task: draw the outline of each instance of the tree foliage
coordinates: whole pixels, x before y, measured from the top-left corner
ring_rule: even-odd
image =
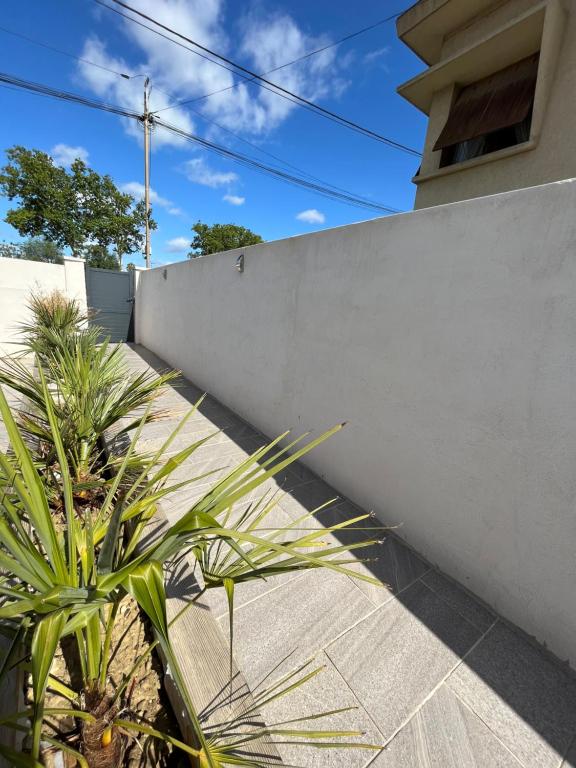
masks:
[[[40,237],[30,239],[23,244],[21,248],[21,254],[20,258],[32,261],[56,264],[63,264],[64,259],[61,251],[55,243]]]
[[[106,247],[96,244],[89,244],[84,250],[84,256],[87,266],[116,271],[119,271],[121,266],[119,260],[115,254],[110,252]]]
[[[264,242],[262,237],[245,227],[233,224],[220,224],[208,225],[199,221],[191,228],[195,235],[191,243],[191,250],[187,257],[192,258],[248,246]]]
[[[6,258],[17,259],[21,258],[21,244],[10,243],[5,241],[0,243],[0,258]]]
[[[39,262],[55,264],[63,264],[63,254],[57,245],[53,242],[40,237],[32,238],[22,243],[0,243],[0,257],[29,260]]]
[[[8,211],[5,220],[23,236],[45,238],[62,248],[67,246],[75,256],[82,256],[89,242],[114,253],[118,264],[124,255],[133,253],[141,249],[146,214],[143,202],[136,203],[133,196],[120,192],[109,175],[101,175],[87,166],[82,160],[76,159],[68,170],[55,164],[50,155],[39,150],[15,146],[6,151],[8,162],[0,171],[0,192],[10,200],[18,200],[18,206]],[[150,218],[151,229],[157,228],[155,222]]]

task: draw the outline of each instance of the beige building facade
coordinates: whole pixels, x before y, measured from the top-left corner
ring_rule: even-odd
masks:
[[[399,17],[397,24],[398,36],[429,66],[424,72],[399,87],[399,93],[429,118],[421,166],[413,180],[417,187],[415,207],[422,208],[576,177],[576,0],[421,0]]]

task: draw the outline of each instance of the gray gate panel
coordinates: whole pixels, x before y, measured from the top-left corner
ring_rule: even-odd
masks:
[[[133,281],[131,272],[118,272],[97,268],[87,267],[86,272],[87,301],[91,314],[91,324],[103,327],[105,336],[109,336],[112,342],[132,341],[131,334],[131,321],[133,306]]]

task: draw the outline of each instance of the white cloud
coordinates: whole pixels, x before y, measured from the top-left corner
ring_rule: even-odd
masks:
[[[229,194],[225,194],[222,199],[232,205],[237,206],[242,206],[245,202],[245,197]]]
[[[186,161],[184,169],[186,175],[189,180],[195,183],[213,188],[224,186],[237,181],[239,177],[235,172],[225,172],[217,171],[212,168],[201,158],[196,158]]]
[[[296,215],[296,219],[307,223],[314,224],[321,224],[325,222],[325,215],[321,212],[316,209],[308,209],[301,212]]]
[[[130,66],[119,56],[113,55],[99,38],[92,36],[86,40],[81,56],[91,61],[127,74],[147,73],[152,81],[151,109],[159,110],[180,99],[191,99],[223,89],[228,89],[200,103],[198,108],[227,128],[251,134],[263,134],[277,127],[295,109],[295,105],[268,90],[259,89],[242,82],[237,87],[229,89],[237,80],[231,72],[176,45],[131,21],[120,21],[120,28],[137,53],[131,55],[135,65]],[[268,71],[329,42],[329,37],[308,35],[287,13],[265,13],[260,5],[239,21],[240,35],[233,39],[227,35],[225,13],[236,5],[223,0],[139,0],[138,8],[158,21],[211,48],[240,60],[256,71]],[[269,75],[274,82],[310,100],[337,95],[349,84],[340,75],[349,62],[333,48]],[[81,62],[78,68],[83,82],[100,97],[138,111],[142,110],[143,79],[126,80],[106,71],[97,69]],[[182,106],[159,114],[162,119],[193,132],[194,126],[186,107]],[[153,145],[167,144],[181,145],[184,140],[158,127],[154,135]],[[140,137],[141,129],[135,121],[126,120],[127,131]],[[109,15],[100,17],[104,21],[116,23]]]
[[[88,150],[81,146],[74,147],[63,143],[59,143],[53,147],[50,153],[55,163],[60,166],[66,167],[70,167],[74,160],[79,159],[86,163],[88,162],[89,155]]]
[[[176,215],[182,215],[182,210],[174,206],[174,204],[169,200],[161,196],[152,188],[150,188],[150,201],[152,205],[156,205],[167,209],[169,214]],[[125,193],[130,194],[138,200],[144,199],[145,189],[144,185],[142,183],[135,181],[120,184],[120,190]]]
[[[363,59],[366,64],[374,64],[379,61],[383,58],[387,56],[389,52],[389,47],[385,46],[386,47],[379,48],[369,52],[364,55]]]
[[[241,52],[249,61],[252,69],[258,72],[270,71],[284,64],[328,43],[329,39],[325,36],[312,36],[305,33],[289,15],[282,13],[264,15],[253,12],[245,18]],[[295,108],[295,104],[266,89],[252,90],[246,85],[241,85],[233,90],[219,96],[213,97],[206,102],[206,110],[218,115],[218,121],[231,128],[238,125],[253,133],[263,133],[280,125]],[[324,97],[341,93],[344,84],[339,74],[339,61],[336,55],[336,49],[332,48],[294,65],[273,72],[269,77],[272,82],[309,100],[315,101]]]
[[[178,253],[186,251],[190,248],[190,238],[182,237],[177,237],[167,241],[165,251],[168,253]]]
[[[120,77],[112,72],[94,67],[81,61],[78,66],[80,76],[84,84],[106,102],[116,104],[139,113],[143,111],[143,78],[139,77],[129,80]],[[105,44],[99,38],[92,36],[86,40],[80,55],[88,61],[113,70],[131,75],[138,74],[148,67],[145,60],[140,67],[131,67],[121,58],[113,56],[108,52]],[[168,106],[173,100],[168,92],[169,85],[163,76],[151,69],[150,73],[154,84],[158,85],[158,89],[152,91],[151,108],[155,110]],[[188,132],[194,132],[194,125],[188,113],[178,107],[167,113],[167,121]],[[154,131],[152,144],[153,148],[165,145],[183,146],[185,139],[161,129]],[[128,133],[142,141],[142,128],[138,122],[129,118],[122,118]],[[132,24],[124,30],[133,38],[132,28],[145,32],[136,25]],[[150,39],[158,36],[148,33]],[[172,47],[163,40],[167,47]]]

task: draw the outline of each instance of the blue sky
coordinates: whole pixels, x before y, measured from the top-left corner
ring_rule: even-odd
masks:
[[[257,149],[266,151],[327,182],[400,210],[411,210],[415,191],[411,180],[419,160],[347,130],[252,85],[243,85],[197,103],[162,112],[163,119],[269,164],[277,163]],[[153,134],[152,177],[154,216],[159,226],[152,239],[153,265],[184,259],[194,222],[233,222],[250,228],[269,240],[372,218],[377,215],[285,184],[193,146],[160,129]],[[133,0],[130,4],[255,71],[265,71],[411,5],[410,0],[354,0],[252,0]],[[113,14],[90,0],[22,0],[5,6],[1,26],[120,72],[150,74],[153,83],[152,110],[227,87],[236,81],[230,73]],[[423,69],[423,65],[397,38],[393,21],[270,77],[299,94],[399,142],[420,150],[425,130],[425,118],[396,94],[396,86]],[[3,119],[0,123],[0,149],[19,144],[48,151],[63,165],[75,154],[83,156],[96,171],[110,174],[118,185],[138,196],[143,182],[142,140],[135,125],[117,116],[0,87]],[[126,79],[34,45],[0,30],[0,69],[11,74],[134,109],[141,109],[143,78]],[[0,240],[18,241],[17,232],[1,221]],[[214,126],[214,121],[256,146],[251,146]],[[0,215],[3,219],[9,202],[0,199]],[[130,259],[140,266],[143,258],[137,253]]]

